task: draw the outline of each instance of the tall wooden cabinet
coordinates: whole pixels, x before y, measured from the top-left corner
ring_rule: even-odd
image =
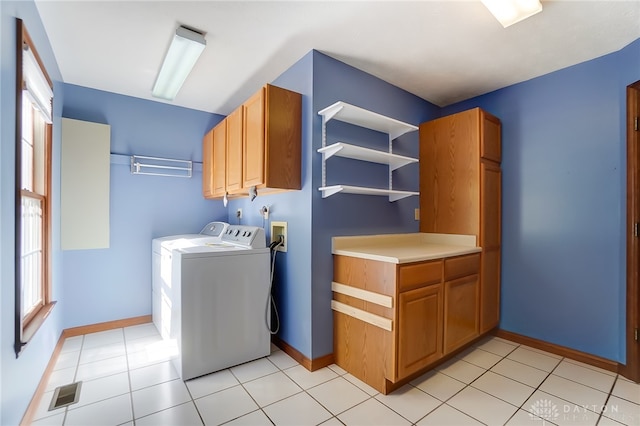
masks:
[[[246,196],[250,188],[254,186],[261,192],[301,189],[301,94],[271,85],[266,85],[231,113],[210,132],[205,135],[203,142],[203,193],[206,198],[222,198],[226,194],[231,197]]]
[[[499,119],[479,108],[470,110],[420,124],[420,232],[476,235],[478,246],[482,247],[478,294],[474,295],[469,283],[467,290],[468,297],[478,297],[480,301],[479,332],[483,333],[497,326],[499,321],[501,220],[501,125]]]

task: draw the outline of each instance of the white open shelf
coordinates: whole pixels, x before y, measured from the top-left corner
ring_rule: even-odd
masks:
[[[393,154],[393,140],[406,133],[418,130],[418,127],[344,102],[339,101],[318,112],[322,117],[322,147],[317,151],[323,155],[322,162],[322,185],[319,189],[322,193],[323,198],[339,193],[367,195],[388,196],[390,203],[413,195],[419,195],[419,192],[392,190],[393,171],[409,164],[418,162],[419,159]],[[327,185],[326,172],[326,160],[333,156],[335,156],[382,164],[389,165],[389,189],[374,188],[345,185]],[[333,119],[388,134],[389,140],[389,151],[386,152],[341,142],[326,146],[326,123]]]
[[[418,159],[394,154],[340,142],[316,150],[323,154],[325,160],[335,155],[336,156],[370,162],[389,165],[391,171],[409,164],[418,162]]]
[[[395,139],[405,133],[418,130],[418,127],[371,111],[339,101],[329,106],[318,112],[318,114],[323,116],[326,122],[333,119],[389,134],[391,139]]]
[[[390,202],[396,201],[411,196],[419,195],[419,192],[404,191],[384,189],[341,185],[332,185],[318,188],[322,193],[322,197],[326,198],[337,193],[343,193],[365,195],[388,196]]]

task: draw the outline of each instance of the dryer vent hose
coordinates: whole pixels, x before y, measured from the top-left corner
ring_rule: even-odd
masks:
[[[280,323],[279,316],[275,302],[275,301],[272,295],[272,290],[275,266],[276,256],[278,252],[277,248],[283,245],[284,241],[281,236],[278,241],[274,241],[269,245],[272,254],[270,274],[270,283],[265,312],[265,324],[270,333],[270,334],[274,335],[278,333],[280,328]],[[275,315],[276,329],[274,330],[271,328],[269,314],[270,310],[269,309],[270,304],[272,308]]]

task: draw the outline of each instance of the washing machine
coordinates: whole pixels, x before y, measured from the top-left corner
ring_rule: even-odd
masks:
[[[209,223],[197,234],[181,234],[152,239],[152,320],[161,335],[165,337],[170,334],[171,314],[171,305],[170,301],[171,289],[171,254],[173,250],[197,245],[214,244],[222,242],[222,236],[228,229],[229,223],[213,221]]]
[[[177,352],[172,362],[183,381],[270,355],[270,333],[268,328],[270,276],[270,257],[263,228],[235,225],[229,225],[217,236],[198,234],[165,237],[153,241],[153,321],[161,335]]]

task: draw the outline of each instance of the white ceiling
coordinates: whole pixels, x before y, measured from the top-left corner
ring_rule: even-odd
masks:
[[[227,115],[265,83],[272,81],[313,48],[441,106],[472,97],[616,51],[640,37],[640,1],[543,1],[543,11],[529,19],[504,29],[479,1],[252,1],[92,1],[35,0],[65,82],[151,100],[151,88],[176,27],[181,24],[206,32],[207,47],[173,103],[180,106]]]

